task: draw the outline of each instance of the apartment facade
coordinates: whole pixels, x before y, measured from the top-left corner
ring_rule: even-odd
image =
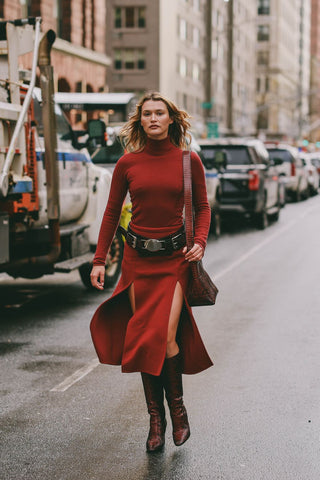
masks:
[[[320,0],[312,0],[311,9],[311,48],[310,71],[310,94],[309,99],[310,119],[309,126],[306,130],[306,133],[312,142],[320,142],[320,121],[319,117],[320,107]]]
[[[230,134],[234,133],[238,135],[251,135],[255,133],[256,115],[256,92],[255,88],[256,64],[255,60],[256,54],[256,21],[257,17],[256,0],[229,0],[226,4],[228,12],[228,19],[226,27],[228,40],[225,54],[227,57],[227,72],[226,76],[227,86],[227,93],[226,104],[227,108],[226,129]]]
[[[52,53],[52,63],[54,67],[54,75],[57,91],[94,91],[105,90],[106,82],[106,67],[112,62],[106,54],[105,49],[106,12],[105,0],[60,0],[40,0],[36,1],[28,0],[0,0],[0,17],[6,20],[36,16],[42,16],[42,32],[53,29],[57,34]],[[27,56],[21,59],[21,65],[25,68],[31,68],[31,56]]]
[[[108,83],[111,91],[133,91],[140,93],[150,90],[157,90],[166,95],[191,114],[193,126],[199,133],[206,135],[206,123],[217,123],[219,132],[252,133],[255,125],[255,32],[256,0],[230,0],[229,4],[224,0],[141,0],[137,4],[136,0],[108,0],[107,16],[108,20],[107,37],[107,54],[114,59],[108,75]],[[234,37],[232,41],[233,49],[232,65],[228,62],[230,41],[229,33],[233,23],[235,30]],[[230,71],[232,75],[232,86],[228,86]],[[230,3],[234,8],[230,19],[229,7]],[[228,115],[231,120],[228,125]]]
[[[205,2],[201,0],[140,0],[137,4],[136,0],[107,0],[107,54],[114,59],[108,73],[108,83],[110,90],[115,92],[126,91],[132,91],[142,95],[145,91],[158,91],[167,96],[191,114],[195,123],[202,120],[204,58],[203,57],[204,31],[203,27]]]
[[[259,133],[268,137],[276,137],[294,139],[300,138],[308,121],[310,80],[310,34],[311,4],[310,0],[258,0],[257,51],[257,108],[258,112],[257,129]]]

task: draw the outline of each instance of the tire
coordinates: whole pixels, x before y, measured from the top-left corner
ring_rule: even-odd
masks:
[[[109,254],[106,263],[106,270],[104,282],[104,288],[112,288],[116,283],[119,276],[121,270],[121,266],[123,255],[123,250],[124,246],[121,234],[117,231],[110,248]],[[96,290],[91,284],[90,275],[92,267],[92,263],[88,262],[79,268],[79,273],[82,281],[85,287],[90,290]]]
[[[277,211],[276,212],[271,214],[272,215],[268,215],[268,219],[273,222],[277,222],[279,220],[280,212],[281,208],[283,208],[281,204],[280,195],[278,195],[277,207]]]
[[[254,219],[254,223],[257,228],[261,230],[263,230],[268,227],[268,216],[265,207],[264,207],[262,211],[255,214]]]
[[[294,201],[296,202],[300,202],[302,197],[301,194],[300,185],[300,181],[297,188],[297,190],[294,194]]]
[[[211,216],[210,231],[216,238],[220,237],[221,233],[221,217],[220,213],[219,208],[217,205],[214,210],[211,211]]]
[[[273,222],[277,222],[279,219],[280,213],[279,209],[276,213],[269,215],[269,220],[271,220]]]

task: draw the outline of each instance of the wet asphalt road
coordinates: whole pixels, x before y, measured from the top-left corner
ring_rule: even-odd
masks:
[[[111,291],[94,294],[85,291],[77,274],[53,276],[34,281],[0,279],[0,324],[1,394],[0,480],[291,480],[320,480],[320,355],[319,351],[320,319],[320,196],[298,204],[288,204],[281,213],[279,222],[271,224],[265,232],[233,224],[217,241],[210,239],[204,262],[220,288],[217,306],[193,309],[207,348],[215,363],[213,368],[194,376],[184,376],[184,395],[191,426],[191,439],[181,448],[174,447],[168,427],[164,453],[147,456],[145,449],[148,421],[139,374],[121,374],[118,367],[97,365],[89,334],[89,321],[96,307]],[[20,308],[8,307],[21,291],[31,300]]]

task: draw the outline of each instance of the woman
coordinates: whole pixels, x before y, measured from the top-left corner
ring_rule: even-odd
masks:
[[[164,391],[168,404],[172,422],[174,443],[179,447],[191,436],[188,419],[182,396],[182,373],[195,374],[209,367],[212,363],[203,344],[185,296],[190,271],[189,262],[201,260],[204,254],[210,221],[210,208],[207,200],[204,171],[201,161],[196,153],[191,153],[193,189],[193,199],[195,211],[195,242],[191,250],[187,251],[183,226],[183,210],[184,204],[182,151],[189,126],[188,114],[180,110],[170,101],[156,92],[144,96],[129,121],[123,129],[122,134],[128,153],[119,159],[114,171],[109,198],[102,222],[91,277],[92,285],[102,291],[105,272],[105,258],[118,225],[123,202],[129,190],[132,203],[132,217],[126,237],[121,278],[112,296],[97,309],[91,322],[91,333],[96,350],[101,363],[121,365],[123,372],[141,372],[143,384],[150,421],[150,429],[147,441],[147,452],[160,451],[164,447],[166,424],[164,403]]]

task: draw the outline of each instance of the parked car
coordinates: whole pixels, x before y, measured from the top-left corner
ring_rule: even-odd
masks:
[[[301,158],[298,149],[290,145],[285,144],[265,143],[266,147],[269,153],[270,158],[276,166],[279,175],[285,183],[287,196],[292,200],[299,201],[303,198],[307,198],[309,196],[308,177],[307,171],[305,169]]]
[[[198,140],[207,163],[210,162],[218,168],[223,164],[224,170],[220,170],[220,176],[222,191],[220,206],[222,214],[230,212],[250,216],[258,228],[264,229],[268,224],[268,218],[278,219],[280,210],[280,187],[278,175],[276,168],[270,161],[268,153],[261,141],[256,139],[224,138],[220,139],[212,139]]]
[[[221,187],[221,182],[219,176],[219,168],[215,165],[211,164],[207,162],[200,146],[197,140],[192,135],[192,139],[190,147],[192,151],[194,151],[198,154],[201,159],[204,166],[205,173],[208,202],[210,206],[211,212],[211,218],[210,231],[217,237],[219,237],[221,233],[221,223],[220,202],[222,190]]]
[[[319,188],[320,186],[320,153],[318,152],[313,152],[309,154],[311,161],[311,162],[315,167],[316,168],[319,175]]]
[[[305,152],[301,152],[300,155],[305,168],[307,172],[308,179],[309,193],[311,195],[316,195],[318,192],[320,175],[319,175],[317,167],[312,163],[310,153]]]

